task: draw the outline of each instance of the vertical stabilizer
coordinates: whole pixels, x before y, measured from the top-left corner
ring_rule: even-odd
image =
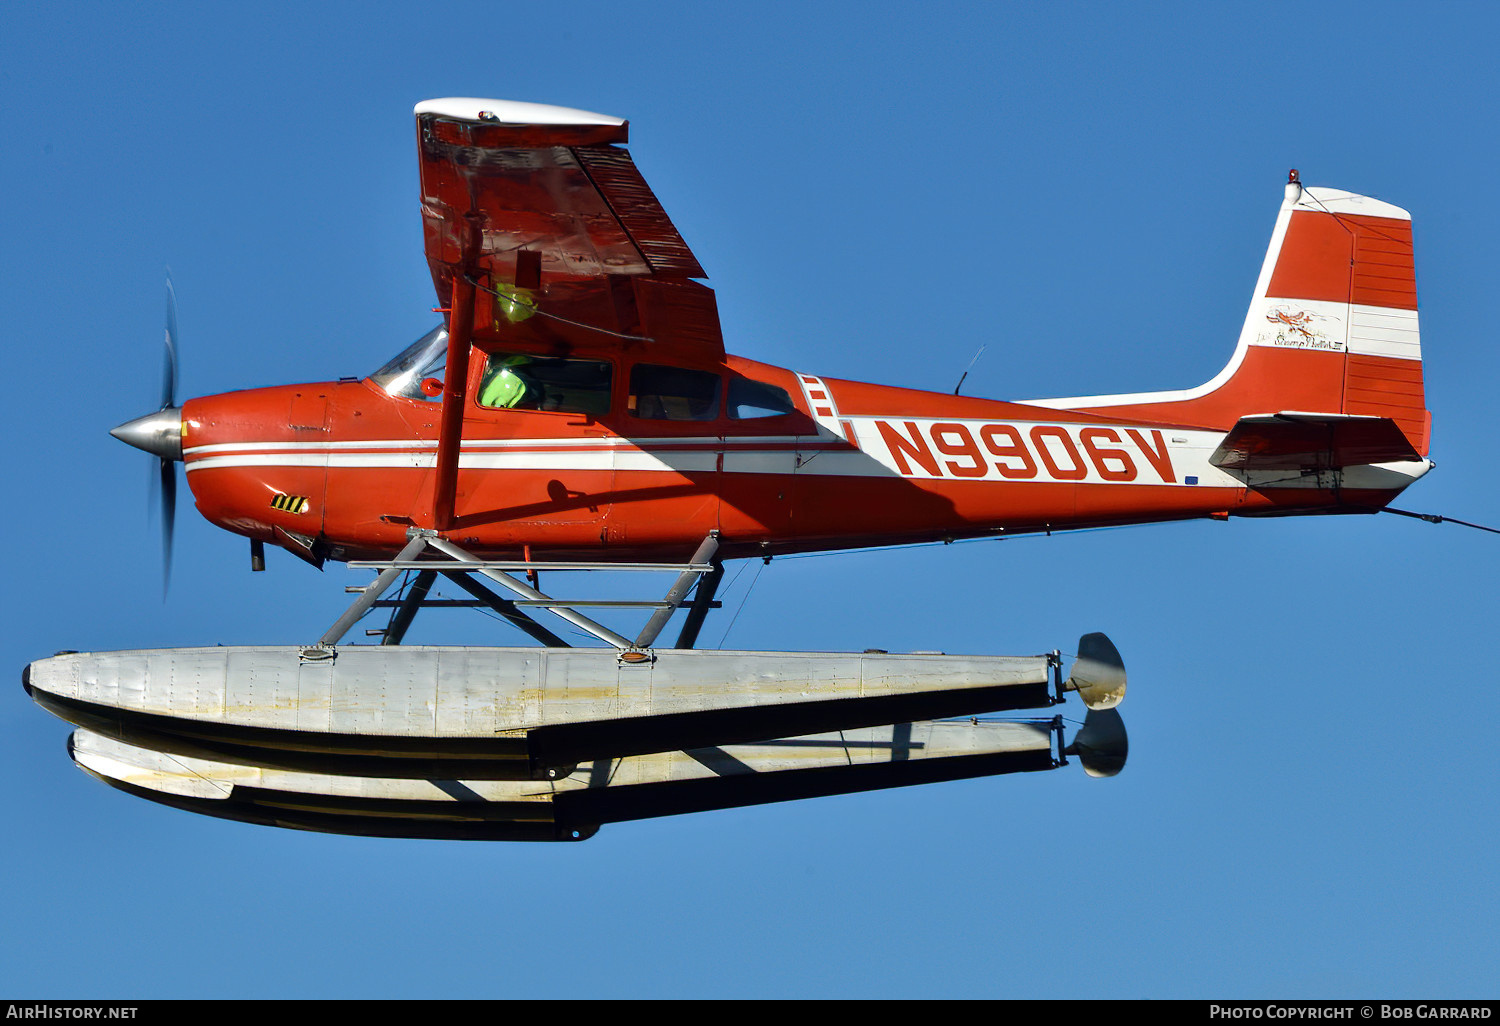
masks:
[[[1419,454],[1427,455],[1431,419],[1425,407],[1410,214],[1401,208],[1351,192],[1302,186],[1295,171],[1291,173],[1259,279],[1233,357],[1221,373],[1198,389],[1034,401],[1038,405],[1227,430],[1242,418],[1290,411],[1391,419]]]

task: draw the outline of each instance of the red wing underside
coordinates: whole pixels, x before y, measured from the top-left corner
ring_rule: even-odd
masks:
[[[481,302],[475,334],[479,340],[499,329],[520,342],[606,344],[612,335],[642,335],[665,345],[688,345],[700,355],[722,357],[723,349],[711,290],[691,280],[706,274],[623,148],[627,125],[488,125],[426,112],[417,118],[425,247],[438,298],[446,306],[452,295],[452,276],[461,269],[485,286],[524,289],[542,315],[541,322],[496,326]],[[577,323],[600,330],[579,336]]]

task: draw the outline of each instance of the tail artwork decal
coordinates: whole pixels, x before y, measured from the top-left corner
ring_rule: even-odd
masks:
[[[1227,430],[1243,417],[1289,412],[1386,418],[1397,424],[1415,451],[1425,456],[1429,450],[1430,416],[1425,407],[1410,213],[1375,199],[1343,191],[1302,186],[1293,171],[1234,356],[1224,370],[1210,382],[1189,390],[1030,401],[1037,405]]]

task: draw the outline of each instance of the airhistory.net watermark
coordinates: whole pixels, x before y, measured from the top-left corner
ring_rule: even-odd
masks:
[[[7,1003],[5,1019],[134,1019],[139,1006],[107,1005],[63,1005],[39,1003]]]

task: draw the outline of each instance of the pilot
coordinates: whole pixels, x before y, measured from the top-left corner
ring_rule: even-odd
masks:
[[[530,395],[532,400],[528,405],[534,407],[539,396],[539,390],[522,369],[531,362],[530,356],[493,354],[489,358],[484,377],[481,383],[478,401],[482,406],[494,408],[514,408]]]

